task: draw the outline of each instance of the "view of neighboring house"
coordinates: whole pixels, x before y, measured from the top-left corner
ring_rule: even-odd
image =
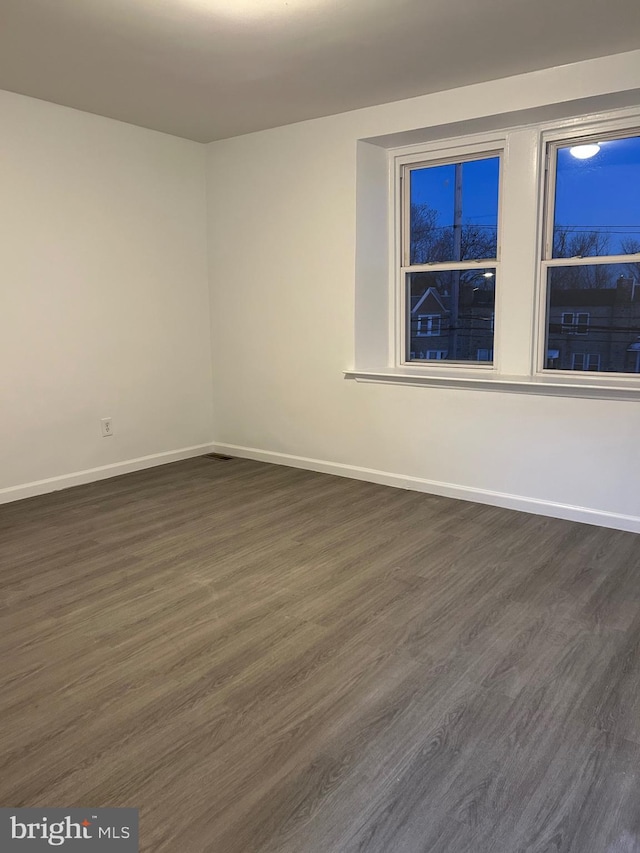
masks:
[[[433,279],[439,274],[427,273],[418,273],[413,276],[411,299],[411,318],[409,360],[493,361],[494,313],[494,288],[483,280],[481,288],[475,279],[460,282],[460,292],[456,322],[454,324],[451,309],[451,292],[445,284],[419,283],[419,276],[429,277],[428,281]]]
[[[547,369],[599,371],[604,372],[640,373],[640,285],[634,278],[620,276],[613,287],[569,289],[551,288],[548,312],[548,329],[546,363]]]
[[[631,277],[620,276],[612,286],[600,288],[591,287],[569,288],[551,287],[547,317],[547,338],[546,369],[631,373],[640,373],[640,283]],[[408,360],[493,361],[494,290],[492,285],[478,286],[477,279],[461,283],[457,321],[454,326],[451,308],[451,295],[446,286],[435,281],[435,273],[415,274],[411,289],[410,330]],[[427,282],[414,281],[419,276],[429,277]]]

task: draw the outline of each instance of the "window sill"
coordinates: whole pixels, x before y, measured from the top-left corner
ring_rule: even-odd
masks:
[[[350,370],[344,371],[345,378],[368,383],[451,388],[553,396],[605,399],[640,400],[640,377],[627,380],[618,378],[608,382],[600,381],[577,381],[564,376],[560,377],[534,376],[529,377],[515,376],[479,375],[478,371],[453,373],[442,371],[417,372],[398,368],[384,368],[377,370]]]

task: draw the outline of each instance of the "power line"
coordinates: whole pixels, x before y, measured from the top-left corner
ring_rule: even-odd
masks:
[[[619,226],[555,225],[554,232],[560,229],[567,229],[568,236],[574,233],[599,233],[605,235],[640,235],[640,226]],[[491,225],[479,223],[464,223],[462,228],[484,229],[488,229],[492,231],[497,231],[497,225]],[[428,226],[425,230],[429,234],[434,231],[453,231],[453,225],[445,225],[443,226]],[[420,235],[414,234],[414,239],[419,239]]]

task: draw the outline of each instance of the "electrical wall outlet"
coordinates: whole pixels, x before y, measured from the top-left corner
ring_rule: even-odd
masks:
[[[113,431],[112,418],[109,417],[101,419],[101,428],[103,437],[107,437],[113,435]]]

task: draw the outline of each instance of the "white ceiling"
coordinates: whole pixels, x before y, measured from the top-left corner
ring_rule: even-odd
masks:
[[[640,48],[640,0],[353,0],[0,0],[0,88],[20,93],[204,142],[257,130],[536,69]]]

